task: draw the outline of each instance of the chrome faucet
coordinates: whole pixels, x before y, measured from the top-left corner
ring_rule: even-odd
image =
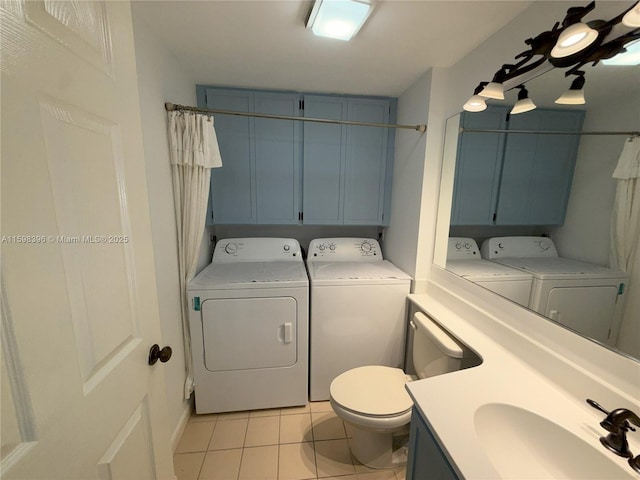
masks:
[[[586,399],[588,404],[607,415],[605,419],[599,424],[610,433],[605,437],[600,437],[600,442],[608,449],[618,455],[629,459],[628,463],[634,470],[640,473],[640,454],[634,458],[630,450],[626,436],[626,431],[636,431],[630,424],[631,423],[640,427],[640,418],[633,412],[624,408],[618,408],[609,412],[592,399]]]

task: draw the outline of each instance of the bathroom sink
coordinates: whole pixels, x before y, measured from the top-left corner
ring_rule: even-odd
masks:
[[[497,473],[504,479],[614,479],[637,478],[630,467],[618,465],[616,461],[624,460],[603,449],[595,435],[592,445],[559,425],[530,411],[506,404],[492,403],[481,406],[475,413],[475,429],[480,442]]]

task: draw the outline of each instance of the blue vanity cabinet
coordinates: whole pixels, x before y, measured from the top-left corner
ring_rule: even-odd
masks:
[[[301,127],[298,122],[285,120],[215,114],[215,126],[223,163],[223,167],[212,170],[211,187],[212,218],[208,218],[208,223],[227,224],[294,224],[299,222],[301,177]],[[300,96],[296,94],[257,92],[231,89],[207,88],[205,100],[207,108],[276,115],[298,116],[300,112]]]
[[[303,223],[307,224],[388,225],[388,217],[385,212],[389,205],[392,150],[389,145],[390,134],[387,128],[305,122],[304,129]],[[378,99],[312,95],[304,95],[304,113],[305,117],[375,123],[389,123],[391,112],[391,99]]]
[[[501,169],[503,160],[504,145],[506,134],[502,133],[486,133],[464,132],[459,137],[456,164],[454,189],[451,216],[451,225],[493,225],[498,196]],[[486,110],[479,112],[462,112],[461,117],[461,127],[471,129],[505,130],[508,108],[497,106],[489,106]]]
[[[406,480],[423,480],[427,479],[450,480],[458,480],[459,478],[452,467],[424,420],[415,407],[414,407],[411,418],[410,429],[409,450],[406,471]]]
[[[562,225],[564,221],[580,139],[580,135],[539,134],[509,133],[506,140],[495,225]],[[578,132],[582,130],[584,112],[575,110],[538,109],[523,114],[511,115],[508,124],[509,130],[546,131],[559,131]]]

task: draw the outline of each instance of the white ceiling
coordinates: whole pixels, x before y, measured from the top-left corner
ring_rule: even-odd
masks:
[[[214,1],[133,1],[133,14],[146,23],[197,83],[273,89],[398,96],[422,74],[431,67],[453,65],[530,5],[530,1],[431,1],[377,0],[371,16],[355,38],[348,42],[317,37],[305,28],[305,20],[312,5],[312,0]]]

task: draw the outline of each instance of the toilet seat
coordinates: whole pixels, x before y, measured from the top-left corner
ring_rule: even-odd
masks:
[[[330,387],[330,393],[332,402],[343,410],[347,410],[359,416],[382,419],[386,417],[393,418],[409,414],[414,404],[403,386],[408,380],[405,374],[401,369],[384,366],[365,366],[353,369],[343,373],[334,379]]]

